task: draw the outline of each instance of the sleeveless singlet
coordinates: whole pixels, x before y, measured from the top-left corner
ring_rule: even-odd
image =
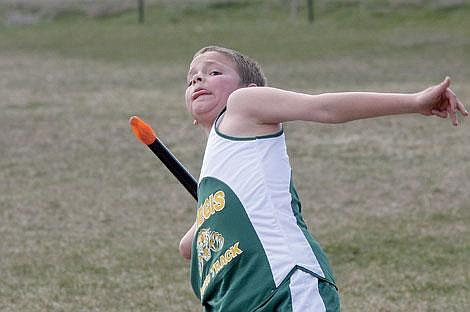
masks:
[[[209,135],[198,185],[197,229],[192,247],[191,274],[191,282],[194,292],[200,299],[205,311],[253,311],[269,297],[294,269],[299,268],[328,283],[336,284],[325,255],[306,227],[301,215],[301,205],[293,183],[283,130],[271,135],[257,137],[235,138],[220,133],[217,128],[223,114],[214,124]]]

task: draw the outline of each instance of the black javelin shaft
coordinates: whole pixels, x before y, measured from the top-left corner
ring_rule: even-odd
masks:
[[[185,167],[181,164],[169,150],[166,146],[157,139],[152,143],[147,145],[163,163],[194,198],[197,202],[197,183],[193,176],[189,173]]]

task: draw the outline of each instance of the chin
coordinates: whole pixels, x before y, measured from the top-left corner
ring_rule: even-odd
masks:
[[[193,115],[202,115],[209,114],[213,111],[217,109],[217,105],[216,104],[206,103],[193,103],[192,108]]]

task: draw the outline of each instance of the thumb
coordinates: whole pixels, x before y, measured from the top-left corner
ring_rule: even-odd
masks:
[[[446,76],[444,80],[440,83],[439,87],[441,91],[443,91],[447,89],[450,85],[450,77],[448,76]]]
[[[450,77],[446,76],[444,80],[440,83],[428,89],[429,93],[432,97],[438,96],[439,97],[446,92],[447,89],[450,85]]]

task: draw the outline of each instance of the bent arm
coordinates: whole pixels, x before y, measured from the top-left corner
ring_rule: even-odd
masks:
[[[179,245],[179,251],[182,257],[188,260],[192,259],[191,258],[191,256],[192,242],[195,234],[196,228],[196,223],[193,224],[193,225],[182,238]]]

